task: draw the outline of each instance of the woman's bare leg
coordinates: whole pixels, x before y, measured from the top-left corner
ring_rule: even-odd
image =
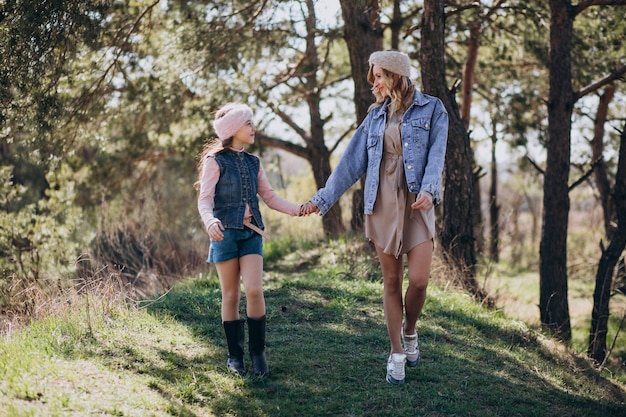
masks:
[[[404,306],[406,313],[406,317],[404,327],[404,334],[410,335],[415,333],[416,323],[420,316],[425,302],[433,253],[433,241],[427,241],[413,248],[408,254],[408,285],[404,299]]]
[[[401,328],[403,317],[402,283],[404,270],[402,258],[396,258],[392,255],[384,253],[382,249],[376,245],[376,248],[381,266],[383,276],[384,290],[383,298],[385,317],[387,328],[391,346],[391,353],[403,353],[401,341]]]

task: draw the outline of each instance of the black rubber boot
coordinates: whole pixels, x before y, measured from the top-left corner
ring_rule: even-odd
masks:
[[[252,365],[255,376],[261,376],[261,377],[269,375],[269,368],[266,360],[265,349],[266,319],[266,315],[257,319],[248,318],[249,342],[249,348]]]
[[[244,359],[244,340],[245,336],[244,329],[244,324],[245,320],[239,319],[240,320],[224,321],[223,325],[228,347],[228,359],[227,363],[228,369],[241,375],[246,375],[246,369]]]

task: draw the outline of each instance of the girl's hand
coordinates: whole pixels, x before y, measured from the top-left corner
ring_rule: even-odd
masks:
[[[221,222],[221,221],[218,220],[210,225],[207,231],[208,231],[209,236],[212,240],[219,241],[223,240],[224,236],[223,232],[224,228]]]
[[[313,202],[309,201],[308,202],[302,205],[300,212],[300,216],[307,216],[311,214],[312,213],[319,213],[320,211],[318,207],[313,203]]]
[[[411,208],[421,210],[426,210],[430,208],[433,204],[432,205],[433,196],[428,192],[420,192],[417,196],[415,201],[411,206]]]

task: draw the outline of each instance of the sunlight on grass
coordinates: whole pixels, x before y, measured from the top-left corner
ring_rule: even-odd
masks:
[[[66,359],[44,355],[36,355],[36,351],[24,352],[20,355],[28,355],[36,358],[32,365],[26,368],[19,366],[19,371],[9,380],[2,380],[3,403],[7,396],[20,399],[17,416],[33,413],[32,415],[92,414],[99,411],[106,414],[121,413],[116,415],[140,416],[166,407],[166,403],[160,395],[147,387],[146,381],[149,376],[137,376],[118,372],[84,359]],[[153,415],[167,415],[163,413]]]
[[[484,280],[483,284],[491,296],[495,298],[498,307],[502,309],[507,316],[512,317],[525,322],[532,326],[536,326],[540,324],[540,319],[538,303],[539,297],[539,279],[537,273],[525,273],[514,276],[500,275],[494,274]]]
[[[494,416],[499,415],[575,415],[584,408],[586,417],[617,415],[624,409],[626,390],[614,380],[603,377],[584,360],[565,347],[546,338],[519,319],[508,319],[509,308],[533,298],[533,275],[503,278],[494,273],[488,279],[504,308],[492,311],[479,305],[441,279],[433,279],[419,327],[421,359],[417,367],[407,369],[406,385],[395,388],[385,382],[385,368],[389,347],[382,302],[382,287],[376,267],[361,238],[323,242],[313,247],[297,241],[299,252],[267,262],[264,280],[268,319],[267,352],[271,375],[267,378],[240,377],[226,370],[226,349],[220,318],[220,293],[218,279],[209,271],[182,281],[159,299],[131,305],[93,306],[88,324],[84,309],[76,308],[65,315],[36,322],[0,342],[0,407],[7,417],[85,415],[145,416],[241,416],[278,417],[438,415]],[[286,247],[279,240],[274,253],[285,253]]]
[[[540,327],[539,294],[539,276],[535,273],[525,273],[512,276],[505,273],[492,272],[484,281],[485,287],[496,300],[497,306],[506,316],[520,320],[535,328]],[[568,299],[572,332],[572,346],[578,353],[585,354],[588,343],[593,303],[594,282],[589,280],[585,281],[581,280],[569,279]],[[626,297],[619,295],[611,297],[610,309],[612,320],[609,320],[609,330],[606,343],[610,346],[618,330],[619,320],[626,312]],[[625,347],[626,334],[622,328],[622,334],[617,341],[619,349],[623,351]]]

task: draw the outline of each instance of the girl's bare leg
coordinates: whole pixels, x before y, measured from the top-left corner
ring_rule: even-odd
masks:
[[[222,295],[222,307],[221,309],[222,321],[230,321],[239,319],[240,287],[240,259],[235,258],[224,262],[215,263],[220,283]]]
[[[260,318],[265,315],[266,310],[262,284],[263,274],[263,258],[259,255],[253,254],[244,256],[239,259],[239,263],[244,289],[246,296],[246,301],[247,317],[256,318]]]

